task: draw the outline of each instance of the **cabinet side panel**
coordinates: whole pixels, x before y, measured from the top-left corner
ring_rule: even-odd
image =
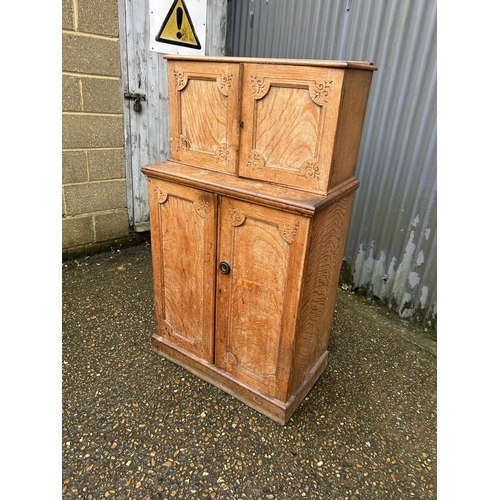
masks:
[[[231,263],[231,272],[226,275],[219,273],[218,284],[216,364],[231,374],[274,397],[285,401],[291,358],[291,346],[296,324],[298,297],[300,285],[305,234],[307,229],[302,218],[263,207],[224,198],[221,207],[221,224],[219,246],[220,259]]]
[[[330,330],[333,314],[337,289],[354,193],[354,191],[320,211],[314,218],[312,224],[312,237],[306,265],[306,269],[297,336],[294,351],[294,358],[289,395],[293,393],[314,365],[327,350]]]
[[[334,154],[329,187],[330,189],[340,184],[355,175],[356,165],[366,109],[373,72],[369,71],[355,70],[351,69],[346,71],[344,82],[344,92],[335,142]]]
[[[157,333],[171,342],[208,361],[213,363],[213,336],[215,247],[216,208],[215,195],[173,184],[156,181],[152,194],[157,200],[155,231],[152,235],[155,266],[155,293],[157,308]]]

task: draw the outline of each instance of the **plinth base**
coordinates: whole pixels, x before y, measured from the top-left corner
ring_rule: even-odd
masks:
[[[152,347],[153,351],[187,370],[202,379],[227,393],[281,425],[285,425],[326,367],[328,350],[321,356],[294,393],[285,403],[256,389],[209,363],[172,344],[155,333],[152,337]]]

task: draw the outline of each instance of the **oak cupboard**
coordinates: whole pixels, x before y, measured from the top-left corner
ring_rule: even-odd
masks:
[[[353,175],[373,64],[333,62],[283,64],[279,61],[230,58],[197,58],[168,56],[172,152],[170,160],[141,168],[148,179],[153,267],[156,333],[152,337],[153,350],[232,395],[281,424],[285,424],[326,367],[328,353],[327,348],[352,201],[359,182]]]

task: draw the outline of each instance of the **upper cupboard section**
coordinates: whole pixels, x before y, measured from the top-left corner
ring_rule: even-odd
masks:
[[[171,159],[256,180],[281,184],[321,194],[325,194],[354,175],[364,117],[374,66],[366,62],[261,59],[251,58],[221,58],[174,56],[167,56],[171,121]]]

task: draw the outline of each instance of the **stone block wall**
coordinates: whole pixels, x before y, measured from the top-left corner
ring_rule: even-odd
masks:
[[[62,235],[63,257],[73,254],[91,253],[117,241],[129,238],[124,153],[123,109],[120,78],[120,58],[118,32],[118,9],[116,0],[63,0],[62,19]]]

